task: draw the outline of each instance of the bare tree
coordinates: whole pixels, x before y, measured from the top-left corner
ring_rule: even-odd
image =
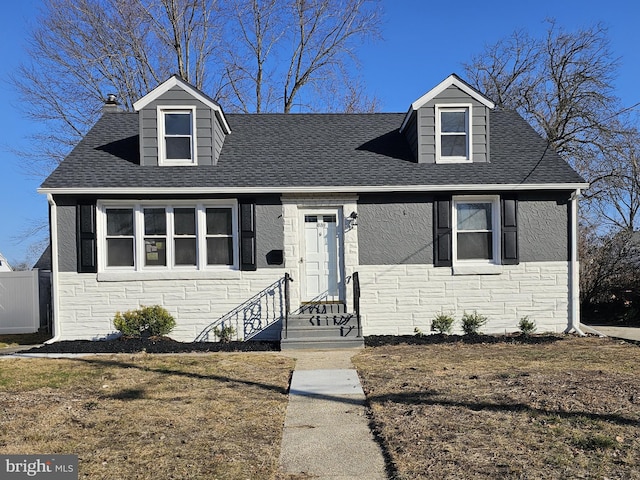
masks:
[[[620,100],[614,95],[613,82],[617,74],[618,61],[611,52],[607,30],[601,23],[571,32],[565,31],[552,20],[548,20],[548,28],[543,38],[534,38],[522,31],[517,31],[510,37],[488,47],[464,66],[466,74],[472,83],[496,102],[497,106],[516,110],[524,117],[548,140],[551,146],[575,166],[581,173],[588,175],[592,163],[611,137],[623,132],[622,123],[615,121],[622,111]]]
[[[624,108],[614,92],[613,83],[617,75],[618,59],[612,54],[606,29],[601,23],[569,33],[549,19],[546,34],[541,38],[534,38],[522,31],[517,31],[510,37],[488,47],[464,67],[471,83],[497,102],[498,107],[514,109],[527,119],[560,155],[580,172],[593,186],[587,194],[586,212],[597,216],[600,224],[605,227],[637,228],[637,158],[638,134],[627,113],[636,106]]]
[[[304,111],[317,109],[328,110],[335,101],[335,97],[321,94],[331,90],[338,90],[338,97],[348,97],[357,90],[356,96],[363,99],[362,104],[367,105],[363,87],[357,76],[357,56],[355,50],[362,41],[378,37],[381,12],[378,0],[228,0],[225,9],[230,12],[227,37],[236,41],[227,44],[226,79],[232,91],[228,95],[238,110],[245,112],[281,111],[289,114],[294,107]],[[304,87],[310,85],[314,94],[302,95]],[[353,101],[348,108],[355,108]]]
[[[289,8],[293,10],[294,23],[295,27],[289,37],[294,48],[289,57],[289,64],[284,83],[284,112],[289,113],[298,101],[300,90],[311,81],[317,84],[322,82],[324,74],[328,71],[334,73],[326,80],[344,79],[345,83],[349,83],[349,77],[337,75],[355,55],[353,49],[361,39],[377,34],[379,26],[379,12],[374,1],[370,0],[294,0]]]
[[[545,36],[536,39],[523,31],[517,31],[508,38],[488,47],[465,66],[467,76],[474,85],[494,100],[499,108],[515,109],[526,118],[560,155],[577,169],[591,184],[585,195],[580,232],[581,290],[583,310],[587,314],[597,311],[602,304],[613,304],[623,310],[633,297],[637,309],[640,285],[637,280],[637,263],[630,262],[630,240],[640,225],[640,170],[638,166],[640,151],[640,135],[629,112],[639,105],[624,108],[614,93],[613,83],[617,74],[618,61],[611,52],[606,28],[601,23],[569,33],[550,20]]]
[[[284,12],[281,0],[227,0],[230,19],[227,24],[227,35],[235,40],[226,44],[226,78],[230,91],[229,99],[232,110],[248,113],[253,112],[260,113],[270,110],[277,101],[275,86],[269,79],[277,77],[270,61],[272,53],[276,50],[285,33],[283,26]]]
[[[640,320],[640,278],[637,274],[640,264],[640,237],[636,237],[637,233],[625,230],[608,235],[598,235],[592,227],[582,224],[579,251],[581,259],[580,293],[582,316],[588,320],[603,321],[623,321],[637,324]]]
[[[134,102],[172,74],[177,73],[200,89],[206,86],[209,61],[215,44],[213,7],[208,0],[45,0],[36,28],[32,31],[28,52],[30,61],[21,66],[11,80],[21,94],[21,104],[28,116],[42,125],[42,133],[36,137],[35,162],[31,164],[35,173],[46,174],[59,162],[95,122],[100,113],[103,99],[107,93],[115,93],[124,109],[131,109]]]
[[[356,75],[355,49],[361,42],[378,34],[380,11],[378,0],[45,0],[31,39],[28,63],[23,64],[12,78],[21,95],[21,104],[27,115],[43,127],[36,136],[29,166],[32,174],[47,175],[98,119],[105,94],[115,93],[124,109],[131,110],[134,102],[174,73],[223,103],[228,110],[248,112],[279,111],[290,112],[294,106],[308,111],[318,106],[302,96],[304,87],[337,88],[340,97],[350,98],[345,109],[372,108]]]
[[[592,217],[599,219],[600,227],[604,227],[609,231],[627,231],[631,232],[640,230],[640,132],[633,129],[622,134],[616,135],[601,154],[605,161],[594,162],[590,170],[590,188],[585,194]]]

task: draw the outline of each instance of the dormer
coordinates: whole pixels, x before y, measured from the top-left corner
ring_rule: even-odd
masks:
[[[213,165],[217,163],[225,138],[231,131],[219,104],[179,77],[174,75],[135,103],[133,108],[138,112],[140,139],[140,165],[179,166]]]
[[[442,82],[413,103],[406,115],[400,130],[406,137],[418,163],[485,163],[490,161],[489,114],[495,104],[453,73]]]

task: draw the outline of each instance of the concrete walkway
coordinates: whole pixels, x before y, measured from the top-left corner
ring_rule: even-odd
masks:
[[[338,480],[378,480],[387,479],[383,455],[370,430],[365,411],[365,398],[359,379],[350,359],[361,350],[350,349],[325,351],[289,351],[280,353],[297,360],[292,378],[283,434],[280,460],[282,471],[287,474],[307,476],[311,478]]]
[[[588,329],[584,329],[591,334],[591,330],[612,338],[617,338],[636,341],[640,341],[640,328],[634,327],[601,326],[593,325],[587,325]]]

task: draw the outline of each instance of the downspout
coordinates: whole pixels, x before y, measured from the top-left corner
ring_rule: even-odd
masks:
[[[57,217],[57,206],[53,198],[52,194],[47,194],[47,200],[49,204],[50,214],[51,259],[52,275],[51,284],[52,282],[52,290],[53,320],[52,325],[54,337],[44,343],[49,344],[59,341],[61,336],[61,331],[59,321],[59,311],[58,264],[58,240]]]
[[[581,193],[580,189],[576,189],[570,198],[571,206],[570,210],[571,220],[571,258],[569,268],[570,307],[569,308],[569,327],[566,333],[574,332],[581,336],[585,336],[585,333],[581,330],[580,321],[579,275],[578,242],[578,199]]]

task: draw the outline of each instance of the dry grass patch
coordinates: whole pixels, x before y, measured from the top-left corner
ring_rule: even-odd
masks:
[[[482,478],[554,479],[562,478],[640,479],[640,348],[636,345],[607,339],[570,337],[551,343],[537,345],[489,344],[406,345],[371,348],[354,358],[371,408],[372,422],[386,450],[395,477],[402,479],[433,478],[443,479]]]
[[[31,333],[29,334],[12,334],[0,335],[0,348],[11,347],[21,345],[35,345],[40,344],[51,338],[51,335],[42,333]]]
[[[79,455],[80,478],[103,479],[273,479],[277,473],[281,438],[287,401],[287,389],[293,365],[293,360],[266,354],[217,354],[176,356],[136,354],[87,357],[76,359],[12,359],[0,361],[0,453],[7,454],[67,453]]]

